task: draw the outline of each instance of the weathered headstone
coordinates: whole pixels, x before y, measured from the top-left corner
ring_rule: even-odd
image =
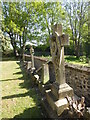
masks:
[[[31,61],[28,61],[27,64],[27,69],[28,71],[31,67]]]
[[[27,65],[26,57],[25,59],[25,53],[23,56],[23,61],[22,62],[24,66],[25,69]]]
[[[49,81],[49,68],[48,64],[43,64],[42,67],[42,72],[41,81],[44,85],[45,84]]]
[[[50,46],[52,58],[53,66],[54,64],[55,74],[55,79],[56,79],[54,83],[53,83],[51,87],[51,91],[50,92],[46,91],[47,100],[53,110],[57,110],[56,111],[58,115],[58,116],[62,114],[61,113],[65,110],[63,109],[66,109],[68,105],[68,103],[65,97],[68,96],[73,96],[73,89],[66,83],[65,78],[65,74],[64,59],[64,46],[69,44],[68,35],[62,34],[62,26],[61,24],[57,24],[53,26],[53,33],[51,37],[50,38],[51,41],[50,42],[51,45]]]
[[[45,63],[44,65],[43,63],[40,71],[41,71],[41,76],[38,82],[38,86],[40,91],[43,96],[45,95],[45,91],[51,88],[50,87],[51,84],[49,80],[50,80],[49,75],[49,67],[48,63]]]
[[[49,79],[50,83],[56,82],[55,81],[55,73],[54,66],[52,62],[53,61],[49,61],[48,63],[49,67],[49,75],[50,81]]]
[[[30,48],[31,60],[31,71],[32,73],[35,69],[34,64],[34,50],[32,46]]]

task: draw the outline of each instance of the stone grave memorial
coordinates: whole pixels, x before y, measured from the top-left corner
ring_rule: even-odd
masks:
[[[43,84],[46,84],[49,80],[49,67],[47,63],[45,64],[43,64],[42,67],[42,73],[41,80]]]
[[[51,86],[51,90],[46,90],[46,99],[48,102],[48,103],[52,109],[52,110],[56,111],[57,115],[60,116],[68,106],[68,102],[66,98],[66,96],[72,97],[73,95],[73,89],[66,83],[65,78],[65,74],[64,59],[64,47],[65,45],[69,45],[68,35],[62,34],[62,26],[61,24],[57,24],[53,26],[53,33],[51,37],[50,35],[50,48],[52,57],[52,61],[54,66],[55,72],[55,82],[53,82],[53,84]]]
[[[32,44],[30,48],[31,60],[31,73],[33,73],[35,69],[34,64],[34,50],[32,46]]]
[[[21,61],[24,67],[27,69],[27,61],[25,59],[25,55],[23,55],[23,61]]]
[[[27,61],[26,68],[26,69],[28,73],[31,68],[31,61]]]
[[[34,64],[34,50],[32,46],[30,46],[30,50],[31,60],[27,61],[25,61],[25,56],[24,59],[24,65],[28,73],[30,71],[32,74],[35,69]]]
[[[51,85],[49,81],[50,81],[49,72],[49,66],[47,62],[46,63],[41,65],[41,67],[38,67],[40,68],[35,71],[36,75],[40,76],[39,77],[39,78],[40,79],[36,80],[36,84],[37,84],[39,89],[43,96],[44,94],[45,96],[45,91],[48,89],[50,89],[50,85]]]

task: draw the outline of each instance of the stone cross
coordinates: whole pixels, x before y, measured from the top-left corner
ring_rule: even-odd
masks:
[[[65,75],[64,60],[64,46],[69,44],[68,35],[62,34],[62,25],[60,24],[55,24],[53,27],[53,33],[50,40],[52,41],[50,41],[51,53],[52,57],[52,61],[54,65],[56,79],[56,83],[58,83],[58,85],[64,84],[65,82]]]
[[[53,33],[50,40],[52,41],[50,41],[50,45],[51,49],[50,47],[52,57],[53,67],[54,65],[55,77],[55,82],[53,82],[52,86],[51,84],[51,89],[50,91],[46,91],[46,97],[49,104],[54,111],[56,111],[58,116],[60,116],[68,106],[68,102],[66,98],[68,96],[72,97],[73,95],[73,89],[66,83],[65,78],[65,74],[64,59],[64,46],[69,44],[68,35],[62,34],[62,26],[61,24],[57,24],[53,26]]]
[[[30,48],[31,60],[31,65],[32,73],[35,69],[34,64],[34,55],[33,57],[34,53],[34,50],[32,46]]]

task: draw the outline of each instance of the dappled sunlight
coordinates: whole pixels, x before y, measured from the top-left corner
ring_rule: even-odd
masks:
[[[2,118],[14,118],[18,117],[25,118],[27,116],[29,118],[34,117],[41,117],[40,110],[41,109],[37,107],[40,105],[40,101],[38,101],[39,96],[35,93],[35,91],[31,86],[30,81],[26,80],[28,79],[27,75],[25,75],[25,71],[23,75],[22,73],[24,72],[19,68],[21,68],[20,63],[15,61],[5,61],[3,62],[2,60],[2,78],[0,78],[0,82],[2,82],[2,111],[1,115],[2,113]],[[36,113],[36,116],[35,115]]]
[[[15,116],[14,118],[41,118],[42,119],[40,116],[41,113],[39,113],[41,112],[37,113],[38,108],[36,107],[33,107],[26,109],[21,113]],[[32,113],[33,113],[33,114],[32,115]]]
[[[14,79],[6,79],[0,80],[0,82],[9,81],[14,81],[20,79],[18,78]]]
[[[24,97],[28,96],[32,97],[32,95],[33,91],[28,91],[28,92],[20,94],[16,94],[8,96],[6,96],[2,97],[2,101],[4,99],[16,98],[20,97]]]

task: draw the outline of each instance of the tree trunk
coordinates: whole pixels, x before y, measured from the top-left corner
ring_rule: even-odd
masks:
[[[24,54],[25,50],[25,42],[23,45],[22,54],[22,58],[24,62],[25,60]]]
[[[21,47],[21,36],[19,36],[20,44],[20,49]]]
[[[14,38],[13,39],[13,34],[11,35],[10,33],[11,44],[13,48],[13,52],[15,57],[16,57],[16,42]]]
[[[23,40],[22,53],[22,59],[24,62],[25,59],[24,58],[25,46],[26,38],[25,29],[24,27],[23,36]]]
[[[80,46],[78,41],[76,39],[75,42],[75,54],[78,59],[80,56]]]

